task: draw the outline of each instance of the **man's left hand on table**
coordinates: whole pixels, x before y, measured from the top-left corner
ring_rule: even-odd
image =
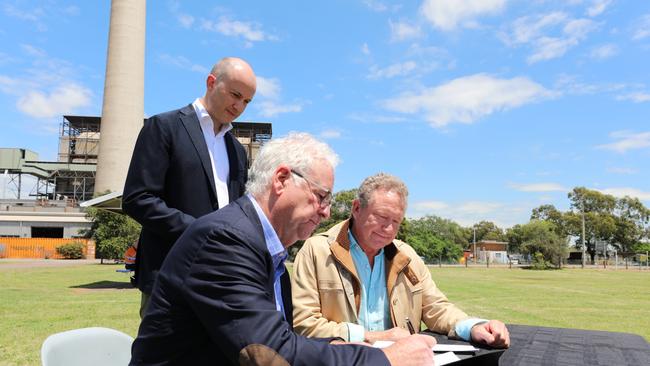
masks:
[[[498,320],[491,320],[484,323],[480,323],[474,326],[471,330],[471,337],[472,341],[496,348],[508,348],[510,344],[510,337],[506,325],[502,322]]]

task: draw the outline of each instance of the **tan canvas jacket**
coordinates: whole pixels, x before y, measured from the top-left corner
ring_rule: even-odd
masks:
[[[348,231],[350,221],[346,220],[338,224],[325,233],[317,235],[307,240],[295,258],[292,277],[292,286],[294,326],[296,332],[309,337],[340,337],[349,341],[347,323],[356,323],[360,304],[360,283],[350,251]],[[455,337],[454,327],[458,321],[468,318],[466,314],[449,301],[443,293],[439,291],[431,277],[430,272],[422,260],[410,246],[403,242],[396,240],[384,249],[388,297],[392,325],[407,329],[406,320],[407,316],[417,328],[422,320],[433,331]]]

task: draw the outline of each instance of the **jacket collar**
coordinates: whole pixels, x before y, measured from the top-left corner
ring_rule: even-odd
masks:
[[[191,103],[180,110],[180,118],[200,159],[204,172],[210,183],[211,191],[215,200],[217,196],[216,191],[216,187],[213,174],[211,161],[210,158],[198,117]],[[231,154],[229,150],[227,154]]]
[[[398,275],[403,272],[413,284],[419,282],[414,272],[409,265],[411,259],[398,248],[404,243],[396,240],[384,247],[387,292],[389,297],[396,283]],[[336,225],[327,232],[331,252],[334,257],[346,270],[352,274],[356,281],[360,284],[360,280],[353,261],[350,251],[350,244],[348,236],[348,232],[354,220],[350,218]],[[355,293],[357,288],[355,285]]]

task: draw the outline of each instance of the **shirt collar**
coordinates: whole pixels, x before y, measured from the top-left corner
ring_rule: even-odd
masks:
[[[255,199],[251,194],[246,194],[252,203],[260,220],[263,229],[266,245],[273,260],[275,266],[277,266],[285,260],[288,254],[286,249],[285,249],[270,222]]]
[[[364,256],[367,256],[363,250],[358,243],[352,232],[351,226],[348,231],[348,235],[350,243],[350,249],[358,254],[362,252]],[[374,258],[376,259],[381,257],[382,259],[384,252],[384,248],[381,248],[375,256]]]
[[[233,128],[232,123],[225,124],[218,134],[214,135],[214,124],[209,114],[201,102],[200,98],[196,98],[196,99],[192,104],[199,120],[201,127],[204,132],[209,131],[211,136],[213,136],[216,138],[222,137],[229,131]]]

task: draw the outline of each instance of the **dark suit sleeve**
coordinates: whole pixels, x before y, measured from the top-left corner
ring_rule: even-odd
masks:
[[[146,121],[138,136],[128,172],[123,195],[123,211],[140,223],[143,227],[155,232],[177,237],[196,219],[192,216],[184,213],[177,209],[168,206],[164,199],[165,189],[173,189],[173,187],[165,187],[166,177],[170,162],[171,147],[174,142],[172,128],[158,117],[155,116]]]
[[[232,363],[237,364],[240,351],[250,345],[259,344],[265,345],[279,354],[292,365],[388,365],[388,361],[381,350],[368,347],[352,345],[330,345],[322,340],[309,339],[295,334],[276,307],[272,289],[272,263],[268,252],[264,252],[248,244],[255,241],[232,226],[227,230],[220,230],[219,234],[209,235],[207,241],[194,259],[183,285],[183,295],[214,343],[219,347]],[[187,240],[206,240],[199,238],[189,238],[191,234],[183,237]]]

